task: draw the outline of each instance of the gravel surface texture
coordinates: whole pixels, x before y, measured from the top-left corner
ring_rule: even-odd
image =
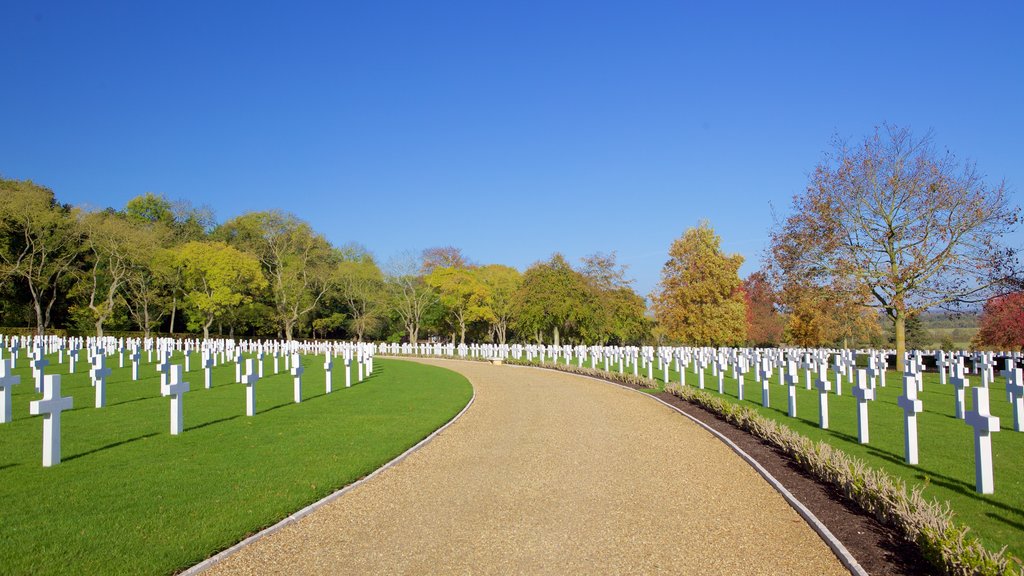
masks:
[[[668,408],[631,391],[567,374],[470,362],[423,360],[464,374],[475,385],[476,401],[460,420],[393,468],[294,523],[250,544],[208,570],[205,574],[785,574],[848,574],[829,548],[761,477],[721,442]]]

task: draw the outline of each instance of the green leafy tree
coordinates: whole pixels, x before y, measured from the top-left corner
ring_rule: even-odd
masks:
[[[354,250],[342,249],[345,259],[337,265],[335,282],[340,299],[344,302],[350,316],[346,321],[350,332],[355,334],[358,341],[362,341],[366,335],[376,334],[383,323],[383,312],[386,297],[384,276],[374,260],[365,249]],[[337,327],[327,326],[329,330]]]
[[[412,255],[407,253],[392,259],[389,263],[385,283],[389,305],[399,319],[410,342],[418,342],[419,332],[431,307],[437,303],[438,298],[435,290],[426,282],[420,273],[423,264]]]
[[[655,316],[671,338],[693,345],[712,346],[732,346],[742,344],[746,339],[746,310],[738,270],[744,259],[739,254],[725,255],[720,248],[721,240],[706,220],[697,227],[687,230],[682,237],[674,241],[669,251],[670,258],[664,266],[658,292],[652,297]]]
[[[37,334],[42,335],[51,322],[54,304],[58,301],[65,281],[79,262],[82,235],[72,209],[58,203],[52,191],[30,181],[0,180],[0,277],[13,278],[27,289],[35,317]]]
[[[560,345],[562,335],[577,339],[581,337],[580,328],[590,321],[594,308],[593,295],[584,277],[573,269],[561,254],[555,253],[548,262],[535,263],[523,275],[522,283],[515,297],[514,315],[516,331],[521,335],[532,334],[537,341],[543,341],[542,334],[550,332],[555,345]]]
[[[286,339],[291,340],[298,321],[316,308],[332,286],[337,258],[329,243],[306,223],[291,214],[275,210],[250,213],[232,219],[215,232],[215,237],[227,240],[230,244],[257,256],[268,279],[276,316]]]
[[[84,234],[84,246],[89,257],[80,284],[87,295],[86,306],[91,314],[97,336],[102,338],[104,324],[122,302],[122,290],[132,274],[146,258],[147,239],[143,230],[121,215],[110,210],[80,214],[80,227]]]
[[[209,338],[209,330],[215,320],[223,317],[230,309],[251,303],[254,295],[267,287],[267,281],[261,271],[259,261],[254,257],[222,242],[203,242],[191,241],[175,249],[176,266],[181,270],[190,329],[202,329],[204,338]]]
[[[464,344],[468,324],[474,321],[486,319],[488,314],[484,308],[487,294],[487,286],[481,282],[476,269],[449,267],[435,267],[425,278],[425,282],[437,291],[440,304],[444,307],[449,323],[459,335],[459,342]]]

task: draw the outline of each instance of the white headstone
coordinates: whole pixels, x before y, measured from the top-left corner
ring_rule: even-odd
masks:
[[[905,462],[912,465],[918,465],[918,447],[917,416],[923,409],[922,401],[917,398],[918,389],[916,373],[909,372],[904,374],[903,396],[898,397],[897,405],[904,410],[905,420]]]
[[[974,428],[975,441],[976,491],[982,494],[992,494],[994,490],[994,485],[991,440],[991,433],[999,431],[1000,419],[990,414],[989,407],[989,389],[981,387],[976,387],[972,389],[974,410],[968,412],[965,417],[966,423]]]
[[[298,353],[294,353],[292,358],[291,367],[291,374],[294,380],[293,385],[294,389],[293,394],[295,403],[300,403],[302,399],[302,376],[304,372],[304,368],[301,364],[301,360]],[[327,381],[327,392],[330,393],[330,377],[328,374]]]
[[[183,429],[183,394],[189,391],[189,383],[183,381],[183,373],[181,365],[170,365],[169,382],[161,387],[161,395],[170,397],[170,433],[173,435],[180,435]]]
[[[852,393],[857,400],[858,410],[858,439],[861,444],[867,444],[869,440],[868,401],[874,400],[874,389],[869,385],[866,370],[861,369],[856,371],[856,383],[853,388]]]
[[[61,379],[60,375],[46,375],[44,382],[44,395],[43,399],[30,402],[30,414],[44,416],[43,427],[42,466],[47,467],[59,464],[61,460],[61,412],[72,409],[73,404],[73,397],[62,397],[60,387]]]
[[[105,357],[101,350],[93,359],[93,367],[90,371],[90,376],[92,379],[95,390],[95,407],[100,408],[105,406],[105,383],[107,376],[111,374],[111,369],[105,367]]]
[[[1024,378],[1022,378],[1022,369],[1018,368],[1012,367],[1013,361],[1008,359],[1007,364],[1007,370],[1003,371],[1006,378],[1006,391],[1013,410],[1014,430],[1020,432],[1024,423]]]
[[[253,361],[251,358],[245,360],[246,373],[242,378],[242,382],[246,388],[246,416],[254,416],[256,411],[256,384],[258,380],[258,374],[254,373],[253,368]]]
[[[12,366],[13,360],[4,359],[0,361],[0,423],[7,423],[12,421],[11,395],[13,386],[20,383],[20,376],[14,375]]]
[[[828,369],[826,364],[819,365],[819,374],[816,383],[816,387],[819,393],[819,421],[821,429],[828,429],[829,425],[828,402],[828,394],[831,389],[831,383],[828,377]]]

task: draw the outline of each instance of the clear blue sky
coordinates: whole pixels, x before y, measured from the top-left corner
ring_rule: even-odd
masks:
[[[744,3],[642,2],[421,2],[6,2],[0,8],[0,175],[49,185],[65,203],[121,207],[130,198],[148,191],[211,206],[220,221],[250,210],[284,208],[305,219],[335,243],[361,242],[383,261],[404,250],[452,244],[480,263],[507,263],[521,269],[559,250],[572,260],[596,251],[618,251],[644,295],[655,287],[671,241],[705,217],[720,234],[726,250],[746,255],[743,275],[757,269],[771,223],[771,205],[782,217],[835,133],[859,139],[883,121],[934,131],[937,143],[973,160],[991,180],[1007,179],[1020,203],[1024,184],[1024,2],[768,2]]]

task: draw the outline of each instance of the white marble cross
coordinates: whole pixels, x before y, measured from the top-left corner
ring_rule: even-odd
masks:
[[[170,397],[170,431],[171,435],[180,435],[183,429],[183,394],[189,391],[190,387],[188,382],[182,381],[183,373],[181,365],[170,365],[169,382],[161,387],[161,395]]]
[[[30,414],[35,415],[43,415],[43,431],[42,464],[45,468],[61,463],[61,435],[60,431],[61,413],[72,408],[73,404],[73,397],[62,397],[60,388],[61,376],[56,374],[46,376],[44,382],[44,395],[43,399],[30,402]]]
[[[874,389],[869,386],[866,370],[861,369],[856,371],[856,383],[851,391],[857,400],[858,408],[858,436],[860,444],[867,444],[869,440],[868,401],[874,400]]]
[[[291,375],[293,376],[294,394],[294,403],[300,403],[302,399],[302,376],[304,372],[304,368],[301,364],[301,360],[298,353],[294,353],[292,358],[291,367]],[[330,393],[331,389],[329,372],[328,370],[327,385],[327,392]]]
[[[212,386],[212,374],[211,370],[215,363],[215,357],[211,355],[208,350],[204,350],[202,354],[202,366],[204,370],[204,385],[206,389],[210,389]]]
[[[105,383],[107,376],[111,374],[111,369],[105,367],[105,356],[102,350],[98,350],[93,359],[93,367],[90,371],[90,376],[92,379],[95,390],[95,407],[100,408],[104,407],[106,398],[105,389]]]
[[[965,415],[965,388],[970,387],[969,379],[965,377],[962,361],[958,361],[953,367],[954,373],[950,380],[955,389],[955,417],[959,419],[964,419]]]
[[[132,381],[137,381],[139,373],[139,365],[141,358],[138,348],[133,348],[132,353],[130,357],[132,364]]]
[[[333,359],[329,351],[325,355],[324,369],[325,371],[325,387],[327,394],[333,391],[332,381]],[[293,357],[293,366],[298,356],[297,355]],[[348,386],[349,382],[346,382],[346,386]]]
[[[37,350],[31,364],[35,378],[35,388],[37,393],[43,391],[43,381],[45,374],[45,368],[49,365],[49,361],[45,357],[41,348]]]
[[[351,358],[350,353],[346,353],[344,358],[345,370],[346,381],[345,385],[348,389],[351,385]]]
[[[989,389],[981,387],[972,388],[974,409],[968,412],[965,417],[966,423],[974,428],[975,442],[976,492],[983,494],[992,494],[994,490],[993,467],[991,441],[991,433],[999,431],[1000,419],[990,414],[989,407]]]
[[[170,354],[163,351],[158,351],[158,358],[159,362],[156,366],[156,370],[160,373],[160,386],[162,387],[166,385],[170,362],[169,363]]]
[[[795,361],[790,360],[787,364],[786,382],[788,387],[788,415],[795,418],[797,416],[796,387],[799,382],[799,378],[797,368]]]
[[[819,365],[818,378],[816,382],[816,387],[819,393],[819,421],[821,429],[828,429],[829,425],[828,402],[828,394],[831,389],[831,383],[828,377],[828,365],[823,363]]]
[[[765,408],[770,407],[770,394],[769,389],[771,374],[770,360],[767,357],[762,360],[761,376],[762,396],[762,404]]]
[[[242,382],[246,388],[246,416],[254,416],[256,411],[256,384],[258,380],[258,374],[254,373],[253,368],[253,361],[251,358],[245,360],[246,373],[242,378]]]
[[[236,383],[243,383],[242,369],[243,363],[243,358],[240,349],[236,352],[235,361],[235,371]],[[249,364],[247,362],[246,366],[248,370]]]
[[[1022,378],[1022,369],[1013,367],[1013,360],[1007,360],[1007,369],[1002,373],[1006,378],[1006,388],[1007,394],[1013,408],[1014,430],[1020,432],[1024,423],[1024,378]]]
[[[905,416],[905,461],[910,465],[918,465],[918,447],[917,416],[923,409],[922,401],[917,398],[918,387],[916,374],[911,371],[904,374],[903,396],[898,397],[897,405],[904,410]]]
[[[20,383],[20,376],[14,375],[12,365],[14,360],[2,359],[0,362],[0,423],[7,423],[12,421],[11,394],[12,390],[12,386]]]

